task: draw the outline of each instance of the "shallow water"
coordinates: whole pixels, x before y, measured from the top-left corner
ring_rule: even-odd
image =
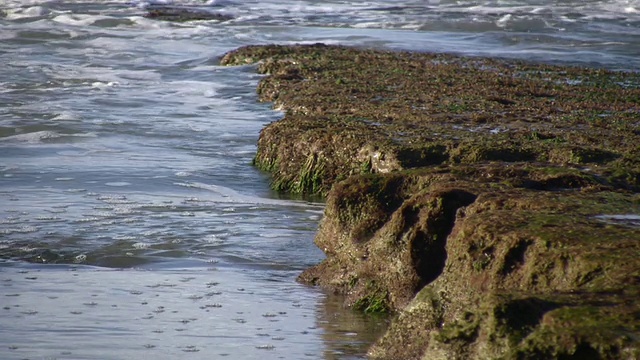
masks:
[[[157,358],[359,358],[385,325],[383,319],[364,317],[341,308],[340,300],[294,282],[301,270],[322,260],[324,254],[311,243],[323,210],[323,204],[279,197],[268,189],[268,176],[250,166],[260,128],[283,115],[256,101],[255,88],[260,77],[253,66],[222,68],[217,61],[227,51],[243,45],[266,43],[335,43],[360,46],[511,57],[630,70],[640,70],[640,1],[633,1],[339,1],[174,1],[181,6],[196,6],[233,15],[233,21],[174,24],[143,18],[145,1],[74,1],[8,0],[0,3],[0,196],[0,355],[3,359],[44,358],[100,359]]]
[[[228,358],[259,359],[347,358],[361,353],[379,330],[381,319],[366,319],[337,305],[336,300],[294,282],[285,274],[274,271],[256,272],[223,267],[172,269],[112,269],[53,265],[43,266],[21,266],[2,268],[0,275],[0,288],[2,292],[2,326],[0,333],[4,347],[2,351],[3,359],[45,358],[102,359],[137,359],[146,358],[169,359],[184,358],[195,359]]]

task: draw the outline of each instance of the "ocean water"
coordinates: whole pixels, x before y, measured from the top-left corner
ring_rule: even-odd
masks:
[[[632,71],[640,70],[640,0],[560,1],[537,0],[467,1],[434,0],[424,1],[81,1],[1,0],[0,9],[0,359],[216,359],[341,359],[365,357],[367,346],[385,329],[384,319],[361,316],[341,307],[337,298],[294,282],[298,272],[324,258],[311,241],[323,210],[322,203],[287,198],[269,191],[268,176],[250,166],[260,128],[283,115],[256,100],[255,87],[260,78],[253,66],[221,67],[217,61],[227,51],[248,44],[326,43],[381,48],[458,53],[473,56],[495,56]],[[171,23],[144,18],[146,5],[193,6],[234,16],[232,20]]]

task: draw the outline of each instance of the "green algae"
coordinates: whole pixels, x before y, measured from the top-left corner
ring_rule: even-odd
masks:
[[[513,351],[512,358],[561,358],[584,359],[635,359],[640,353],[631,334],[640,330],[636,325],[626,333],[619,325],[629,321],[634,322],[634,318],[638,315],[628,312],[608,311],[604,306],[572,306],[564,307],[551,311],[545,315],[540,326],[526,337]],[[559,332],[563,336],[558,336]]]
[[[306,120],[288,122],[291,131],[324,150],[324,154],[337,169],[323,174],[328,180],[315,187],[300,187],[297,178],[305,172],[293,173],[285,167],[302,168],[311,149],[301,158],[279,166],[276,176],[281,173],[287,176],[283,190],[298,192],[318,192],[326,195],[332,183],[342,175],[356,172],[355,156],[362,148],[380,146],[384,149],[378,156],[387,156],[379,168],[372,164],[370,171],[390,171],[444,163],[474,163],[486,161],[539,161],[557,164],[598,165],[597,173],[606,174],[608,166],[620,167],[621,163],[631,161],[637,165],[638,142],[640,138],[639,74],[580,68],[561,67],[491,59],[470,59],[447,55],[362,50],[317,44],[312,46],[263,46],[242,48],[228,54],[222,60],[222,64],[242,64],[260,62],[259,71],[270,75],[261,82],[258,91],[262,100],[272,101],[287,112],[285,120],[302,114]],[[639,188],[637,176],[616,171],[616,182],[629,188]],[[283,141],[279,157],[290,159],[295,148]],[[341,140],[327,138],[327,129],[346,134]],[[266,143],[272,144],[269,127],[262,133]],[[261,158],[269,145],[260,143],[257,157]]]
[[[378,359],[442,359],[637,358],[640,349],[640,316],[636,299],[640,293],[640,228],[632,224],[607,221],[607,217],[640,213],[640,74],[492,59],[459,57],[454,55],[381,51],[318,44],[301,46],[251,46],[228,53],[221,62],[228,65],[259,63],[258,71],[269,75],[258,84],[259,98],[285,110],[285,117],[262,130],[254,163],[273,174],[272,186],[280,191],[327,196],[327,207],[315,241],[328,259],[302,273],[299,280],[345,295],[345,303],[363,312],[398,312],[386,334],[372,346],[369,356]]]
[[[354,309],[362,311],[367,314],[378,314],[390,312],[390,307],[388,303],[388,293],[387,291],[376,286],[375,281],[370,281],[366,286],[366,296],[359,299],[354,302],[353,307]]]

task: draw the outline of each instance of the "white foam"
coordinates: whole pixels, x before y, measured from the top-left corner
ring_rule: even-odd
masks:
[[[49,216],[41,215],[36,217],[36,220],[43,221],[55,221],[60,220],[60,218],[56,216]]]
[[[640,221],[640,215],[634,214],[620,214],[618,215],[603,215],[595,216],[598,218],[608,220],[630,221]]]
[[[131,183],[122,181],[118,182],[109,182],[105,183],[105,185],[115,187],[120,187],[127,186],[131,185]]]
[[[237,204],[268,205],[293,206],[302,206],[307,207],[314,206],[314,204],[310,204],[306,202],[288,200],[270,199],[254,196],[242,194],[228,187],[218,185],[201,183],[199,182],[191,182],[189,183],[174,183],[175,185],[205,190],[210,191],[221,196],[217,199],[201,199],[204,200],[212,200],[222,202],[239,203]],[[232,208],[227,208],[231,211],[236,211]],[[322,207],[322,204],[317,206]]]
[[[0,139],[0,141],[20,142],[33,144],[42,143],[47,140],[63,138],[70,137],[96,137],[96,135],[92,133],[88,133],[68,134],[61,133],[54,131],[44,130],[40,131],[27,133],[14,135],[5,137]]]
[[[148,249],[151,245],[150,243],[144,242],[139,242],[132,244],[132,246],[135,249]]]
[[[87,260],[87,255],[85,254],[79,254],[81,255],[77,255],[74,259],[74,263],[81,263]]]
[[[63,111],[58,114],[52,118],[52,120],[63,121],[67,121],[78,120],[80,119],[78,115],[71,111]]]
[[[119,82],[113,81],[105,82],[101,82],[97,81],[99,82],[93,82],[91,85],[92,88],[96,88],[101,89],[114,87],[119,85]]]
[[[173,4],[173,0],[148,0],[144,1],[140,0],[133,0],[135,1],[130,1],[131,5],[141,8],[145,8],[151,5],[168,5]]]
[[[14,233],[21,233],[21,234],[37,232],[39,229],[36,227],[32,226],[28,226],[24,225],[26,226],[20,226],[16,228],[10,228],[0,229],[0,234],[4,234],[6,235]]]
[[[32,143],[40,143],[44,140],[51,139],[60,138],[62,135],[54,131],[38,131],[34,132],[14,135],[2,138],[0,138],[0,141],[10,141]]]
[[[640,227],[640,214],[617,214],[615,215],[601,215],[595,216],[595,218],[604,222],[612,224],[627,226],[636,227]]]
[[[79,188],[72,188],[64,190],[66,191],[64,192],[68,193],[80,193],[87,192],[87,189]],[[64,212],[63,210],[62,212]]]
[[[180,103],[197,106],[202,105],[202,101],[205,99],[215,98],[218,94],[218,88],[221,86],[211,82],[205,81],[181,80],[183,81],[174,81],[167,84],[170,90],[163,94],[159,95],[159,99],[173,100],[180,99]],[[218,99],[216,99],[216,104],[218,104]]]
[[[41,6],[31,6],[33,7],[15,8],[10,8],[5,11],[6,15],[6,19],[10,20],[23,19],[38,17],[44,16],[50,13],[50,11]]]
[[[84,26],[91,25],[97,21],[111,18],[108,16],[100,15],[78,14],[70,14],[66,13],[54,17],[53,21],[64,24],[68,25],[77,26]]]
[[[103,67],[58,65],[44,70],[55,80],[61,80],[63,85],[69,87],[74,87],[79,85],[85,85],[98,88],[124,86],[129,85],[132,81],[136,82],[143,81],[157,81],[161,80],[161,75],[153,70],[130,70],[120,69],[116,70]],[[95,39],[91,41],[92,43],[89,48],[103,46],[107,49],[113,51],[126,51],[126,48],[115,42],[106,40]],[[39,63],[34,65],[41,67]]]
[[[513,17],[511,14],[506,14],[496,21],[496,25],[503,28],[507,26],[510,21],[512,21]]]

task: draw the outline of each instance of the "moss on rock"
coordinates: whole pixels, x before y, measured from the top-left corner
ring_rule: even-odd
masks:
[[[368,50],[318,44],[301,46],[251,46],[228,53],[221,62],[230,65],[258,63],[258,71],[268,74],[258,86],[259,98],[285,110],[285,117],[261,131],[255,165],[273,173],[273,187],[281,191],[326,196],[327,204],[315,241],[328,256],[323,262],[301,273],[299,280],[345,294],[347,304],[366,312],[396,312],[388,332],[370,349],[370,357],[384,359],[538,359],[542,358],[587,359],[636,359],[640,351],[640,260],[640,194],[640,74],[448,55]]]
[[[472,164],[489,161],[513,162],[530,161],[585,167],[617,186],[638,190],[640,169],[640,124],[638,120],[640,92],[640,75],[595,69],[564,67],[491,59],[457,57],[452,55],[378,51],[317,44],[306,46],[249,46],[230,52],[222,58],[222,64],[233,65],[259,63],[257,71],[271,75],[261,81],[258,88],[260,99],[286,111],[286,118],[263,129],[258,145],[257,166],[273,171],[276,188],[286,191],[327,194],[333,183],[366,170],[380,173],[443,164]],[[314,156],[324,160],[322,175],[314,182],[300,181],[305,175],[305,161]]]

